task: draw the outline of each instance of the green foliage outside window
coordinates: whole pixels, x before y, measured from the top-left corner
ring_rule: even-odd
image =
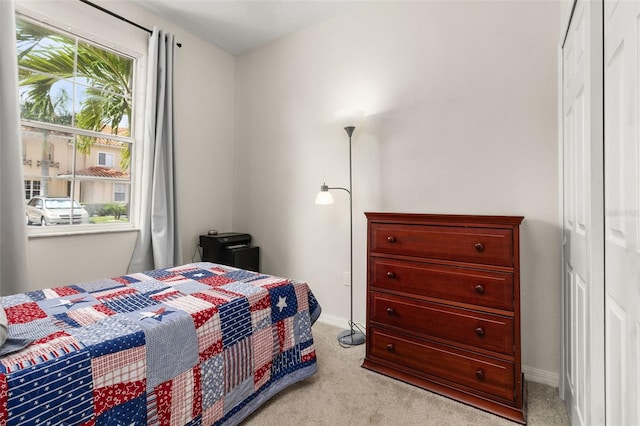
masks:
[[[133,74],[134,60],[73,37],[19,18],[15,21],[18,52],[19,80],[22,119],[37,121],[123,136],[131,136]],[[80,153],[89,154],[95,139],[80,134],[77,148]],[[120,167],[126,171],[130,164],[130,144],[124,144]]]

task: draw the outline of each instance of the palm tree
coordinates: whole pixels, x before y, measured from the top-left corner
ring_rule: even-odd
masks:
[[[22,117],[44,122],[69,125],[75,119],[75,127],[99,132],[103,132],[130,137],[129,126],[132,112],[133,60],[21,19],[16,19],[16,26]],[[95,139],[80,135],[76,146],[80,153],[89,154]],[[43,182],[48,179],[47,139],[45,134],[42,163]],[[124,170],[128,169],[130,162],[130,148],[124,145],[120,167]],[[81,99],[74,101],[65,87],[73,88],[77,98],[80,94]]]

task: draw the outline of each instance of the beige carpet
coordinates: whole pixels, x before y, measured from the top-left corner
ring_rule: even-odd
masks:
[[[248,418],[243,425],[431,425],[516,425],[511,422],[493,415],[370,371],[360,367],[364,357],[364,345],[348,348],[340,348],[335,337],[342,330],[317,322],[313,327],[313,331],[318,361],[318,372],[310,378],[292,386],[274,397]],[[532,426],[543,425],[569,425],[568,419],[563,405],[558,396],[558,389],[535,383],[528,383],[528,424]]]

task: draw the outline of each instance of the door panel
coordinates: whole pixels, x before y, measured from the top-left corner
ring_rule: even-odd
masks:
[[[624,355],[625,351],[624,331],[626,319],[624,309],[617,304],[614,300],[609,299],[607,302],[606,352],[607,366],[606,378],[607,382],[607,423],[611,425],[615,425],[636,424],[624,422],[623,418],[624,400],[625,377],[624,372],[626,368]]]
[[[640,93],[640,70],[638,62],[640,58],[640,1],[605,1],[604,47],[605,109],[605,271],[606,289],[605,301],[606,321],[606,389],[607,423],[613,425],[640,424],[639,404],[640,396],[640,367],[638,363],[640,318],[640,234],[639,217],[640,179],[639,118],[638,97]]]
[[[565,401],[572,425],[602,424],[604,420],[604,310],[602,306],[604,282],[603,262],[602,143],[602,67],[594,67],[594,63],[602,62],[602,4],[596,1],[578,0],[576,4],[562,49],[562,57],[563,195],[564,278],[563,283],[563,357],[562,376]]]
[[[588,56],[585,26],[585,18],[588,22],[589,9],[579,2],[576,8],[565,46],[564,93],[564,165],[565,186],[564,190],[565,210],[565,267],[566,274],[565,289],[569,309],[566,318],[568,351],[565,352],[567,369],[566,386],[571,394],[569,411],[574,424],[585,424],[584,361],[580,348],[585,347],[586,326],[581,320],[584,316],[586,299],[585,289],[588,285],[588,272],[585,267],[588,261],[585,257],[586,240],[589,234],[589,228],[584,214],[585,196],[589,189],[583,177],[585,164],[588,159],[588,152],[584,146],[589,134],[587,113],[584,109],[589,107],[589,77]]]

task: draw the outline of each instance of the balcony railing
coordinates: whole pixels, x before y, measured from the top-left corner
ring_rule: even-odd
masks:
[[[59,162],[51,162],[50,160],[49,165],[49,167],[55,168],[59,168]],[[40,160],[37,161],[37,166],[39,167],[44,162]]]

